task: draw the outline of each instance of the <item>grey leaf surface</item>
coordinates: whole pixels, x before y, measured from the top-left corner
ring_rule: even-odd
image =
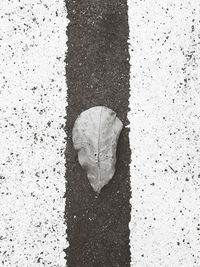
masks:
[[[107,184],[112,178],[115,172],[116,156],[116,151],[118,139],[123,126],[122,122],[117,118],[116,113],[112,110],[106,107],[102,106],[97,106],[89,109],[81,113],[75,122],[72,134],[73,138],[73,143],[74,147],[78,152],[78,159],[81,166],[86,170],[89,181],[95,192],[99,193],[103,186]]]

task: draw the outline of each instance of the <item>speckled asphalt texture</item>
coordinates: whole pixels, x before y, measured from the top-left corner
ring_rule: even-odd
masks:
[[[70,21],[67,31],[68,39],[68,51],[66,59],[67,65],[66,70],[68,90],[68,100],[66,129],[67,135],[66,162],[66,178],[67,182],[66,195],[66,217],[68,240],[70,245],[66,252],[67,256],[67,266],[72,267],[109,267],[116,266],[123,267],[130,266],[129,232],[130,210],[130,187],[129,166],[130,160],[129,137],[129,129],[125,127],[129,124],[127,119],[129,92],[129,73],[128,32],[127,4],[125,0],[93,0],[77,1],[67,0],[66,4],[68,12],[68,18]],[[95,105],[104,105],[114,110],[123,123],[124,127],[120,136],[118,146],[116,172],[112,180],[102,190],[98,198],[89,183],[86,174],[78,163],[77,154],[72,145],[72,130],[74,122],[78,115],[83,111]]]

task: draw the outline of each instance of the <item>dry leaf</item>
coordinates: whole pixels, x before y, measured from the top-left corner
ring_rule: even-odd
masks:
[[[123,126],[121,121],[116,117],[116,113],[110,109],[106,107],[102,106],[97,106],[89,109],[81,113],[75,122],[72,134],[74,147],[78,152],[78,157],[80,165],[86,170],[89,181],[94,190],[99,193],[102,187],[108,183],[112,178],[114,174],[115,170],[116,158],[116,149],[119,136]]]

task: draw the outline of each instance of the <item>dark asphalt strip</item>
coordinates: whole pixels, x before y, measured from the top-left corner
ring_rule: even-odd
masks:
[[[129,137],[128,139],[129,130],[124,127],[119,139],[117,154],[117,161],[116,172],[112,180],[102,190],[98,198],[96,196],[90,185],[85,172],[80,166],[77,159],[77,153],[74,151],[72,143],[72,129],[76,118],[83,111],[93,106],[100,105],[106,106],[114,110],[125,126],[128,126],[127,114],[129,101],[129,57],[127,40],[128,40],[128,29],[127,2],[124,0],[66,0],[66,4],[68,12],[68,17],[70,21],[67,32],[68,38],[68,51],[66,59],[67,64],[66,69],[68,92],[67,123],[66,124],[67,140],[66,157],[66,178],[67,182],[66,193],[66,221],[68,229],[68,235],[69,247],[66,252],[67,256],[67,267],[118,267],[123,267],[130,266],[129,228],[130,214],[130,181],[129,168],[130,160]]]

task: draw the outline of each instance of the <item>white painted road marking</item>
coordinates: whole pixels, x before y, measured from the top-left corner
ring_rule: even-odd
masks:
[[[0,7],[1,24],[0,29],[0,54],[1,58],[0,73],[0,198],[0,266],[18,267],[53,266],[61,267],[65,266],[65,254],[62,250],[66,248],[66,225],[64,219],[65,201],[64,197],[65,189],[65,161],[64,157],[65,143],[64,120],[67,94],[65,75],[66,32],[67,21],[64,1],[46,0],[38,1],[32,0],[14,1],[1,0]]]
[[[131,266],[138,267],[155,267],[159,266],[166,267],[194,267],[200,266],[199,251],[200,243],[199,239],[200,229],[200,179],[199,168],[200,156],[199,149],[200,75],[199,13],[200,6],[199,1],[161,1],[151,0],[137,1],[128,0],[129,12],[131,71],[131,90],[129,119],[131,129],[130,140],[132,152],[131,175],[132,197],[131,201],[132,207],[132,217],[130,225],[131,235],[130,239],[132,258]]]

